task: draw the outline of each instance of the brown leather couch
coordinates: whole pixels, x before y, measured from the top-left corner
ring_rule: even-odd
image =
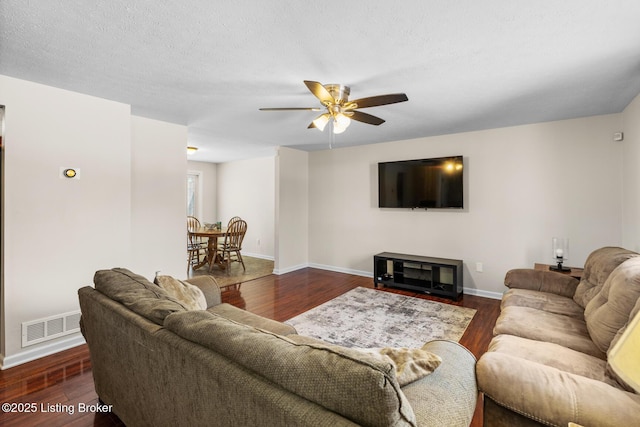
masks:
[[[537,426],[541,425],[565,427],[571,422],[585,426],[625,426],[640,425],[640,396],[609,372],[606,353],[619,337],[626,324],[640,312],[640,257],[635,252],[615,247],[605,247],[591,253],[585,264],[581,281],[559,273],[518,268],[507,273],[504,284],[510,288],[503,296],[500,315],[494,329],[494,337],[487,352],[478,361],[476,369],[479,389],[484,393],[484,426]]]

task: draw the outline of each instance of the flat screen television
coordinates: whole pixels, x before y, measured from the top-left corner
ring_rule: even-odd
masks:
[[[463,156],[452,156],[448,157],[378,163],[379,197],[379,208],[386,208],[463,208]]]

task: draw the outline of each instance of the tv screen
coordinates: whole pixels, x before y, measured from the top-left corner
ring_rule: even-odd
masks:
[[[379,208],[463,208],[463,156],[453,156],[447,157],[378,163],[379,191]]]

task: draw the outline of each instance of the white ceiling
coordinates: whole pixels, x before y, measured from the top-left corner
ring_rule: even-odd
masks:
[[[71,0],[46,1],[0,0],[0,74],[131,104],[132,114],[189,126],[189,144],[200,147],[193,160],[218,162],[270,154],[279,145],[308,150],[327,149],[331,134],[306,127],[320,113],[307,111],[261,112],[260,107],[314,107],[320,104],[303,84],[303,79],[351,86],[351,99],[404,91],[410,101],[363,110],[386,120],[380,127],[355,122],[346,132],[335,137],[335,146],[357,145],[619,112],[640,92],[640,0],[528,0],[402,0],[302,1],[216,0],[113,0],[105,1]]]

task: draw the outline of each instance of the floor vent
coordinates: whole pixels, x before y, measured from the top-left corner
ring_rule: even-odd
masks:
[[[75,311],[32,321],[22,323],[22,347],[24,347],[53,339],[80,331],[80,311]]]

